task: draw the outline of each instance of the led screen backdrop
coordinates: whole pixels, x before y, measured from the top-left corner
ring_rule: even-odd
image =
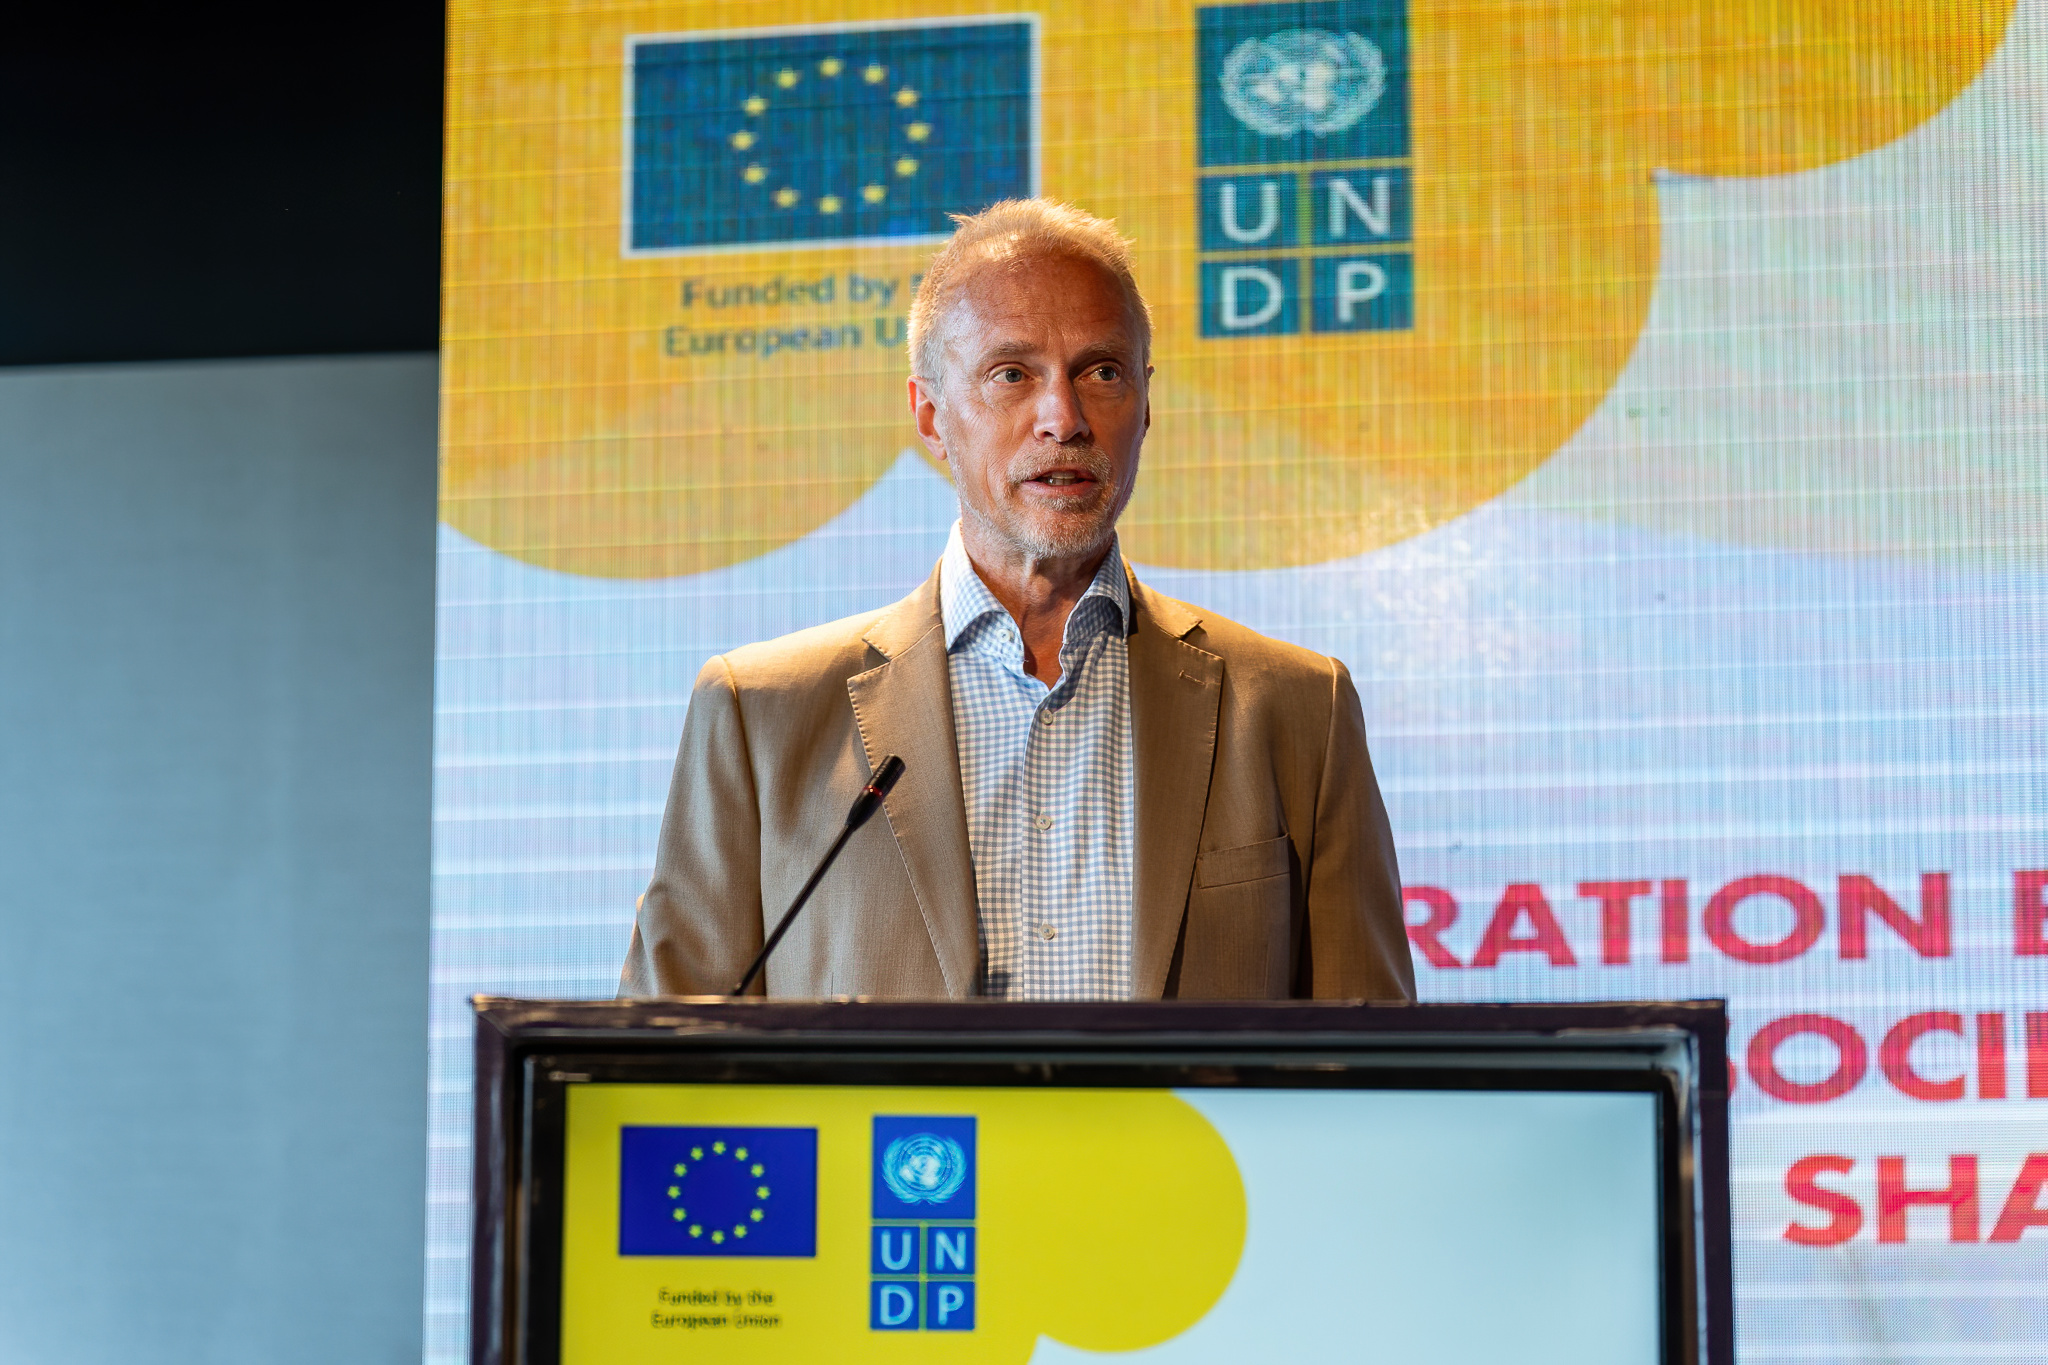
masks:
[[[1043,191],[1119,220],[1157,317],[1155,424],[1123,538],[1139,572],[1164,591],[1346,660],[1357,677],[1397,836],[1423,995],[1446,1000],[1728,995],[1734,1012],[1738,1328],[1745,1361],[2048,1361],[2048,624],[2043,445],[2048,401],[2048,5],[1702,0],[1538,4],[1347,0],[1279,4],[657,3],[502,5],[456,0],[452,11],[435,877],[434,1142],[429,1358],[460,1358],[466,1285],[467,994],[604,995],[614,988],[694,673],[712,652],[893,601],[930,572],[954,512],[948,484],[915,447],[902,396],[905,302],[951,211]]]

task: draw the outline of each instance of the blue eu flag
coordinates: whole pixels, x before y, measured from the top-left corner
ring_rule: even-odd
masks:
[[[948,213],[976,211],[1001,198],[1031,196],[1034,186],[1033,24],[1029,21],[975,22],[952,19],[885,27],[769,30],[759,35],[635,40],[629,57],[631,170],[627,242],[634,252],[943,237],[953,231]]]
[[[813,1257],[816,1253],[817,1130],[813,1128],[624,1126],[621,1130],[620,1205],[620,1255],[625,1256]]]

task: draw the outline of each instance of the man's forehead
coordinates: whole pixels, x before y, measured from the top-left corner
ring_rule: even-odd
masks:
[[[1047,349],[1049,341],[1059,344],[1044,333],[1014,333],[999,327],[985,327],[971,332],[964,328],[953,339],[955,349],[981,359],[1025,358],[1039,354]],[[1136,349],[1137,343],[1126,326],[1096,328],[1084,336],[1069,335],[1059,340],[1086,354],[1121,355]]]
[[[983,258],[958,284],[942,314],[948,349],[990,359],[1036,354],[1055,340],[1109,353],[1126,353],[1138,347],[1132,302],[1104,266],[1085,258],[1047,254]],[[1096,287],[1079,286],[1074,274],[1091,281]],[[1069,276],[1055,285],[1049,277],[1056,272]]]

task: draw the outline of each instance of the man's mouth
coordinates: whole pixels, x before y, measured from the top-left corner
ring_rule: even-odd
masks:
[[[1108,472],[1084,464],[1060,466],[1040,470],[1020,480],[1021,484],[1038,486],[1045,489],[1073,493],[1083,493],[1107,481]]]
[[[1061,451],[1062,462],[1042,466],[1014,480],[1013,488],[1051,510],[1080,510],[1092,506],[1111,483],[1113,469],[1109,460],[1095,449]]]

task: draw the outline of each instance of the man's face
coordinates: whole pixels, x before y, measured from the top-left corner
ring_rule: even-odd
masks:
[[[935,456],[950,465],[965,517],[996,543],[987,548],[1031,561],[1076,559],[1103,551],[1134,487],[1142,442],[1150,423],[1147,374],[1133,318],[1113,280],[1096,265],[1065,257],[1040,257],[982,265],[971,274],[940,319],[945,360],[940,401],[913,378],[909,392],[921,435]]]

